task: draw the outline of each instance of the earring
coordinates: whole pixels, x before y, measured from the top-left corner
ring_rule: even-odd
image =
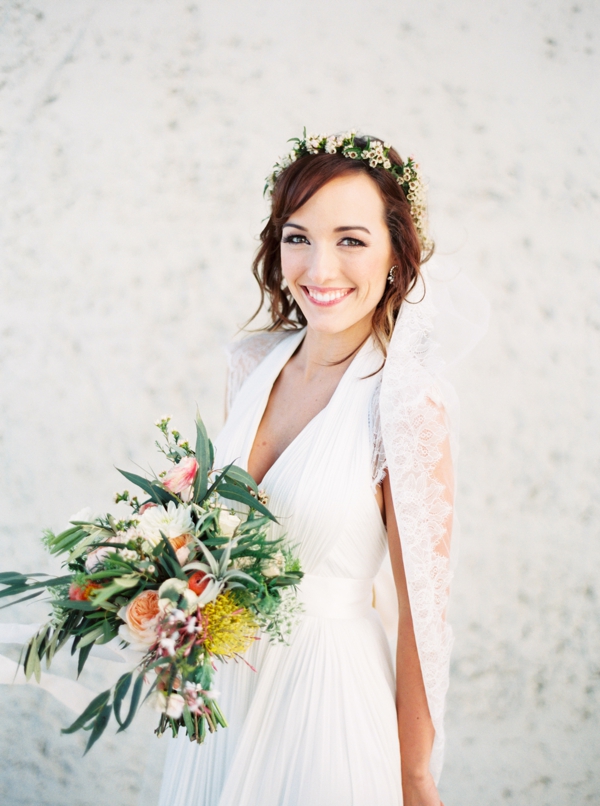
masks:
[[[394,275],[395,271],[398,267],[397,265],[394,265],[390,268],[387,280],[390,283],[392,283],[394,279]]]

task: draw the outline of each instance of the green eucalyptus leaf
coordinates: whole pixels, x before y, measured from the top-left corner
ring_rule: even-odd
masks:
[[[228,470],[233,467],[233,463],[230,463],[227,467],[223,469],[211,486],[207,489],[206,495],[207,499],[211,494],[218,486],[225,477]]]
[[[67,728],[61,730],[62,733],[67,734],[71,734],[84,727],[88,721],[101,711],[108,701],[110,697],[110,690],[106,690],[95,697],[89,704],[79,717]]]
[[[43,591],[40,590],[27,596],[21,598],[17,600],[6,604],[1,606],[0,609],[4,609],[36,597],[40,595]]]
[[[218,488],[219,495],[227,499],[241,502],[258,511],[276,523],[278,522],[274,515],[261,503],[248,492],[237,486],[226,483],[221,483]]]
[[[241,484],[244,488],[249,487],[256,493],[258,493],[258,487],[253,477],[247,472],[241,468],[235,465],[231,465],[225,474],[227,479],[235,483]]]
[[[156,483],[148,480],[136,474],[121,470],[117,468],[122,475],[145,492],[149,494],[154,502],[158,504],[167,504],[170,500],[179,504],[179,499],[173,494]]]
[[[82,601],[66,599],[55,600],[54,604],[64,609],[86,611],[93,611],[97,609],[97,607],[89,601]]]
[[[100,626],[83,635],[79,643],[79,648],[84,648],[89,645],[91,645],[99,638],[103,636],[104,631],[102,626]]]
[[[195,451],[198,468],[195,480],[194,487],[193,499],[195,503],[199,503],[204,500],[207,491],[208,483],[208,474],[211,467],[209,441],[206,429],[198,411],[195,422],[196,428],[196,442]]]
[[[0,584],[8,585],[12,585],[18,583],[26,583],[29,577],[18,572],[2,572],[0,575]]]
[[[120,712],[122,703],[130,687],[133,676],[133,672],[129,672],[120,677],[115,687],[113,706],[114,715],[120,727],[122,723]]]
[[[92,730],[84,754],[85,756],[95,743],[101,736],[106,728],[110,719],[112,708],[111,704],[106,704],[97,716],[93,724]]]
[[[133,688],[129,711],[125,721],[120,726],[117,732],[121,732],[127,728],[132,722],[138,707],[142,691],[144,680],[144,675],[140,674],[136,680]]]
[[[80,649],[78,658],[77,671],[77,677],[79,677],[84,667],[88,658],[93,646],[92,642],[86,646]]]

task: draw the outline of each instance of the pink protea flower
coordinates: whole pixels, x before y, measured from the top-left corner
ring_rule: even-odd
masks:
[[[189,456],[184,458],[167,473],[163,480],[163,484],[167,489],[176,494],[181,494],[182,500],[188,500],[191,496],[192,487],[198,470],[198,463],[195,457]]]

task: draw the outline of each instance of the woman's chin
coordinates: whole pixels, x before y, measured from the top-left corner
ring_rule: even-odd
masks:
[[[336,316],[331,313],[320,315],[314,315],[306,316],[306,312],[305,317],[307,321],[307,327],[314,332],[324,335],[337,335],[351,331],[364,321],[364,317],[360,317]]]

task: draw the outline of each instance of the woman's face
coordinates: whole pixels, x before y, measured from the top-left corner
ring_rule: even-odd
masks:
[[[385,220],[385,209],[378,187],[365,173],[350,173],[332,180],[325,185],[288,219],[283,228],[281,246],[281,259],[283,275],[310,328],[323,333],[340,333],[362,322],[369,325],[375,308],[384,293],[388,273],[394,261],[390,235]]]

